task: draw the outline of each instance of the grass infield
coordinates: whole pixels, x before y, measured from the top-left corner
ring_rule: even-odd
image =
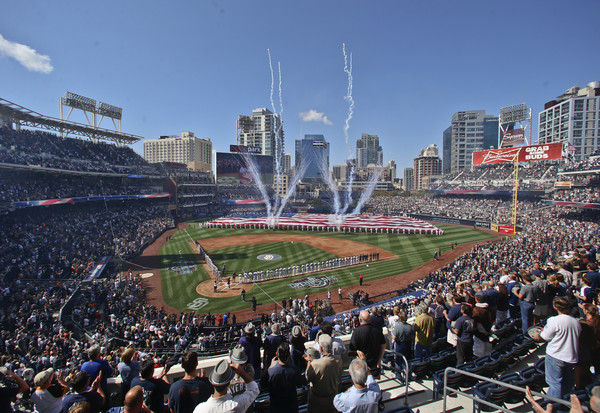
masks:
[[[445,231],[443,235],[370,234],[362,233],[348,235],[326,232],[279,231],[276,233],[329,237],[333,243],[338,238],[369,244],[391,252],[399,258],[316,273],[309,276],[333,276],[338,280],[328,287],[299,289],[292,288],[288,284],[307,275],[259,283],[248,293],[244,304],[238,296],[218,298],[200,296],[196,291],[196,285],[211,278],[199,262],[199,257],[190,244],[191,241],[227,236],[273,234],[270,230],[199,229],[197,222],[190,222],[190,228],[175,233],[161,250],[162,295],[165,303],[182,311],[196,311],[219,313],[249,308],[251,296],[255,296],[259,305],[280,301],[284,298],[299,297],[332,289],[332,295],[337,295],[337,287],[358,284],[359,273],[363,275],[365,283],[407,272],[433,259],[433,252],[440,247],[443,253],[450,250],[452,242],[461,244],[492,239],[494,235],[474,228],[435,224]],[[333,254],[299,242],[279,242],[222,248],[208,253],[220,269],[225,262],[227,274],[284,267],[335,258]],[[256,258],[262,254],[277,254],[282,258],[275,261],[261,261]],[[397,286],[389,285],[389,291],[394,290]]]

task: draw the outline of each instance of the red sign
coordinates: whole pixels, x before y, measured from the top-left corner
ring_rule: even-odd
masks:
[[[505,163],[513,163],[516,157],[519,162],[542,161],[563,158],[563,143],[550,143],[552,144],[524,146],[512,148],[504,148],[489,150],[473,152],[472,157],[472,165],[481,165]]]
[[[509,147],[517,145],[523,145],[525,142],[525,133],[523,129],[512,129],[514,130],[509,130],[504,133],[502,141],[502,147]]]
[[[510,234],[514,234],[514,227],[512,226],[499,225],[498,228],[498,232],[501,233]]]

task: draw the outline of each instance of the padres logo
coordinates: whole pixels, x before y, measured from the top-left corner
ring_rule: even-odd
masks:
[[[297,280],[287,285],[293,288],[297,289],[312,288],[320,288],[325,287],[336,282],[337,282],[337,278],[333,276],[318,276],[314,277],[309,277]]]
[[[264,254],[257,256],[257,259],[267,261],[272,261],[281,259],[281,256],[276,254]]]

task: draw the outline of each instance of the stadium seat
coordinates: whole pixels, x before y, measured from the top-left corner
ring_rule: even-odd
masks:
[[[432,377],[433,379],[433,395],[434,399],[439,397],[443,394],[444,386],[444,378],[445,368],[434,373]],[[465,376],[457,372],[448,372],[447,379],[447,385],[452,388],[457,389],[464,387],[471,387],[465,385],[464,378]]]
[[[529,383],[529,385],[532,390],[540,392],[546,385],[545,378],[545,374],[537,370],[535,366],[531,366],[524,369],[519,372],[519,374],[523,380],[525,380]]]
[[[430,370],[431,363],[430,358],[423,358],[421,359],[414,359],[409,361],[409,366],[411,378],[415,380],[419,380],[425,377],[430,373],[431,369]]]
[[[516,386],[526,388],[524,387],[529,386],[530,382],[526,381],[517,373],[509,373],[499,377],[498,380]],[[505,403],[510,404],[515,404],[520,403],[525,399],[525,394],[526,393],[512,390],[506,395]]]
[[[495,404],[499,406],[503,406],[507,396],[511,391],[509,388],[492,383],[484,382],[474,387],[473,391],[473,395],[478,398]],[[488,412],[498,410],[494,408],[473,400],[473,411],[476,412],[484,411]]]

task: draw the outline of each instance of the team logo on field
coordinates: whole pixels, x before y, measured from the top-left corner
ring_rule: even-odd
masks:
[[[187,305],[188,309],[196,311],[202,308],[207,305],[208,305],[209,301],[208,299],[202,297],[198,297],[200,298],[197,298]]]
[[[197,270],[197,266],[196,264],[188,263],[181,263],[178,265],[174,265],[176,266],[169,267],[169,270],[178,274],[190,274]]]
[[[282,258],[280,255],[274,254],[264,254],[257,256],[257,260],[272,261],[278,260]]]
[[[288,284],[291,288],[299,289],[312,288],[320,288],[325,287],[338,281],[336,277],[332,276],[317,276],[313,277],[309,277],[300,279]]]

